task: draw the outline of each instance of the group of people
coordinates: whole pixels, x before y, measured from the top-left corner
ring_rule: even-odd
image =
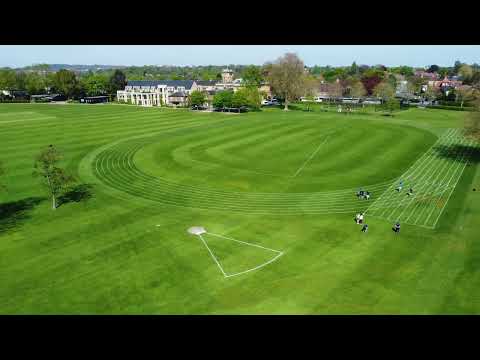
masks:
[[[370,192],[368,191],[366,191],[361,188],[360,188],[356,195],[358,199],[362,199],[369,200],[370,196]]]
[[[362,227],[361,231],[363,232],[367,232],[368,230],[368,224],[364,223],[364,213],[362,212],[363,213],[359,213],[355,216],[355,220],[356,224],[362,225]],[[370,192],[366,191],[361,188],[360,188],[356,194],[358,199],[364,199],[369,200],[370,196]],[[401,226],[399,221],[398,221],[393,225],[392,229],[397,235],[400,231]],[[397,192],[399,192],[403,189],[404,183],[402,179],[399,183],[398,187],[396,189]],[[413,189],[411,186],[408,191],[407,194],[409,196],[413,195]]]
[[[364,223],[364,213],[362,212],[363,213],[358,213],[355,218],[355,220],[356,224],[363,225],[361,231],[363,232],[367,232],[368,230],[368,224]],[[392,229],[395,233],[399,233],[400,232],[400,228],[401,226],[399,221],[398,221],[393,225]]]
[[[397,186],[396,191],[399,192],[403,189],[403,186],[404,184],[402,180],[399,182],[398,188]],[[407,193],[408,197],[409,196],[413,195],[413,189],[414,188],[410,187],[408,192]]]

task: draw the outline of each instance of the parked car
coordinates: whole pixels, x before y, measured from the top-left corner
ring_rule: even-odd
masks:
[[[193,110],[205,110],[208,109],[204,106],[196,105],[194,105],[190,108]]]
[[[322,98],[317,96],[317,97],[314,98],[314,101],[318,103],[324,102],[323,101],[323,99]]]

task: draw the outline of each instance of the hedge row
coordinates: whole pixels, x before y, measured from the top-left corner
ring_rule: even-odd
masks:
[[[455,106],[436,105],[432,106],[430,105],[426,108],[437,109],[451,110],[458,111],[474,111],[475,108],[473,107],[469,107],[463,106],[465,107]]]

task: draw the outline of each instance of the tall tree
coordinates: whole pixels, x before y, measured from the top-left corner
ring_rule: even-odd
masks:
[[[380,98],[384,101],[387,101],[395,96],[395,89],[388,81],[384,81],[380,83],[374,88],[373,92],[376,97]]]
[[[60,93],[68,98],[73,97],[77,93],[78,89],[78,83],[77,78],[74,72],[65,69],[61,69],[54,75],[53,82],[54,88]]]
[[[66,173],[66,171],[58,166],[58,162],[62,159],[62,154],[52,145],[51,145],[40,152],[35,159],[33,176],[41,178],[42,184],[52,199],[52,209],[55,210],[58,206],[57,199],[67,188],[75,180],[72,176]]]
[[[25,87],[28,93],[33,94],[41,94],[45,93],[47,85],[46,86],[46,81],[45,77],[35,72],[32,72],[27,75],[25,82]]]
[[[469,82],[469,81],[473,75],[473,71],[472,67],[466,64],[464,64],[459,68],[458,73],[462,78],[464,81]]]
[[[476,94],[473,88],[469,86],[460,86],[455,89],[456,101],[460,101],[461,104],[461,108],[463,108],[464,102],[474,100]]]
[[[352,97],[359,98],[366,96],[367,92],[362,82],[358,81],[351,85],[351,88],[350,93]]]
[[[118,69],[116,69],[112,75],[109,80],[109,89],[108,89],[111,94],[115,94],[119,90],[124,90],[125,87],[127,83],[126,76],[124,72]]]
[[[467,137],[472,138],[476,140],[480,140],[480,97],[476,96],[474,103],[474,111],[468,113],[465,119],[464,128],[465,134]]]
[[[93,96],[104,95],[108,91],[109,85],[109,79],[105,75],[98,73],[92,73],[87,76],[83,77],[80,82],[83,90],[89,96]]]
[[[242,73],[242,80],[244,85],[247,86],[253,86],[257,87],[260,86],[263,81],[262,71],[259,67],[252,65],[250,65],[245,68]]]
[[[233,92],[231,91],[226,90],[224,91],[220,91],[215,94],[213,98],[213,106],[216,108],[230,107],[232,106],[233,98]]]
[[[440,69],[441,68],[437,65],[431,65],[427,70],[427,72],[431,73],[438,72]]]
[[[271,65],[268,77],[270,83],[275,94],[284,99],[284,110],[288,111],[288,103],[301,96],[302,96],[305,88],[305,82],[304,63],[296,54],[290,53],[286,53],[285,55],[279,58]]]
[[[16,76],[14,70],[10,70],[6,69],[8,70],[0,70],[0,90],[15,90],[16,84]]]
[[[206,100],[206,95],[205,93],[201,91],[195,90],[196,91],[192,91],[189,96],[189,100],[190,106],[202,106],[205,104]]]

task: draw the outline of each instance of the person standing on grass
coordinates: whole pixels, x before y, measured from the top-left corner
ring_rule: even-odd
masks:
[[[410,188],[408,193],[406,194],[409,196],[413,195],[413,188]]]
[[[397,191],[400,192],[402,190],[403,186],[403,180],[401,180],[398,187],[397,186]]]
[[[363,224],[364,220],[364,214],[362,213],[360,213],[359,220],[359,224]]]
[[[368,225],[366,224],[364,224],[361,230],[361,231],[366,233],[368,230]]]
[[[355,218],[356,225],[357,224],[359,224],[360,214],[357,214]]]
[[[394,226],[393,229],[393,230],[395,233],[399,233],[400,231],[400,223],[397,221]]]

